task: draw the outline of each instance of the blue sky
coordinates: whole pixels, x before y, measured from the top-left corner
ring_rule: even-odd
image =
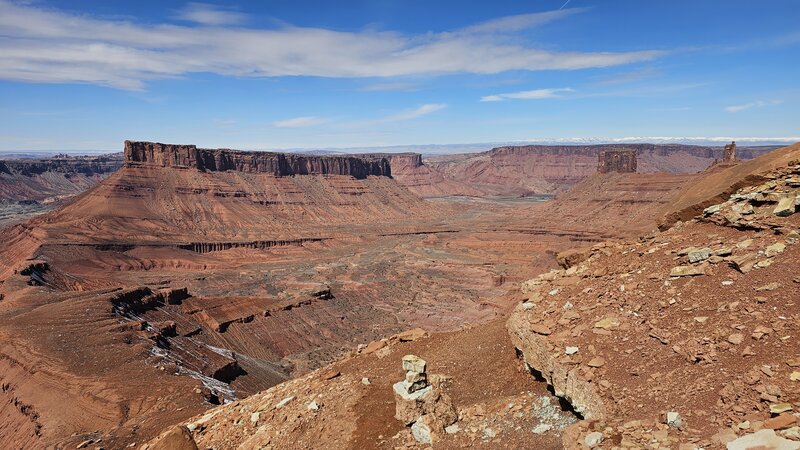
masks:
[[[169,1],[0,1],[0,149],[119,149],[124,138],[250,149],[307,148],[488,142],[583,138],[645,140],[649,137],[750,137],[795,139],[800,121],[800,8],[796,1],[571,0],[509,1],[272,1],[220,3]]]

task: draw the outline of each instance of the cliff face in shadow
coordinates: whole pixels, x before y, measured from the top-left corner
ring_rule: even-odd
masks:
[[[322,156],[276,153],[272,152],[249,152],[226,149],[202,149],[192,145],[177,145],[148,142],[125,141],[125,162],[129,165],[145,165],[167,167],[178,167],[195,168],[202,171],[235,171],[253,173],[270,173],[277,176],[312,175],[345,175],[360,179],[370,176],[380,176],[391,177],[390,157],[379,155],[340,156]]]

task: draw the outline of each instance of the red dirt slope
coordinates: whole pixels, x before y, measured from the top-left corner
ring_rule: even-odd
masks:
[[[664,217],[660,221],[660,226],[665,229],[680,220],[685,220],[693,217],[700,213],[706,207],[724,200],[731,194],[742,187],[757,184],[765,179],[767,173],[777,168],[785,166],[792,160],[800,159],[800,142],[771,152],[759,157],[720,171],[711,169],[709,174],[700,178],[694,183],[690,184],[666,206],[663,213]]]
[[[792,439],[800,438],[795,412],[800,404],[800,362],[795,359],[800,350],[796,337],[800,330],[800,280],[795,269],[800,261],[800,161],[784,162],[799,147],[795,146],[733,170],[742,183],[757,179],[770,180],[762,184],[744,187],[722,205],[708,209],[706,215],[637,241],[594,246],[585,259],[567,270],[555,271],[524,283],[523,290],[530,298],[518,306],[507,324],[516,347],[523,352],[525,360],[591,421],[582,424],[581,435],[593,431],[605,436],[602,448],[658,446],[674,448],[678,443],[716,449],[737,436],[768,427]],[[708,176],[710,182],[705,191],[713,193],[720,187],[719,172]],[[763,168],[768,165],[778,168],[769,172]],[[748,177],[747,168],[759,175]]]

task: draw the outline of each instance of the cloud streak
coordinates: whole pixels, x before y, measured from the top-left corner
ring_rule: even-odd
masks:
[[[421,117],[446,108],[447,104],[424,104],[417,108],[399,113],[384,119],[386,121],[400,121],[416,119]]]
[[[767,106],[776,105],[783,102],[779,100],[766,101],[760,100],[744,104],[728,106],[724,110],[730,113],[736,113],[744,111],[750,109],[755,108],[759,108]]]
[[[552,88],[550,89],[542,89],[522,91],[511,93],[505,93],[485,96],[480,98],[482,102],[496,102],[508,100],[534,100],[558,98],[563,97],[563,94],[574,92],[574,90],[570,88]]]
[[[371,120],[346,123],[339,123],[333,122],[334,127],[353,128],[414,120],[431,114],[446,108],[447,104],[437,103],[430,103],[421,105],[415,108],[404,110],[384,117]],[[309,127],[332,122],[331,120],[323,117],[315,116],[301,116],[272,122],[271,126],[275,128],[284,128],[288,129]]]
[[[491,74],[514,70],[568,70],[614,66],[659,58],[663,51],[597,52],[551,51],[525,40],[513,32],[565,18],[582,10],[574,9],[504,17],[450,32],[409,35],[388,31],[337,31],[320,28],[281,26],[277,28],[248,28],[240,26],[244,18],[241,14],[201,4],[191,4],[182,11],[181,19],[193,21],[193,27],[171,23],[150,24],[98,18],[4,0],[0,1],[0,79],[28,82],[57,83],[87,83],[129,90],[144,90],[149,80],[182,77],[192,73],[212,73],[224,76],[251,77],[306,76],[331,77],[386,77],[464,73]]]
[[[345,129],[357,129],[362,128],[408,121],[414,120],[434,113],[444,109],[448,106],[442,103],[427,103],[414,108],[405,110],[389,115],[370,120],[354,121],[340,124],[340,128]]]
[[[314,116],[305,116],[301,117],[292,118],[278,121],[272,123],[272,126],[278,128],[295,128],[308,127],[320,124],[326,121],[325,119],[320,117]]]

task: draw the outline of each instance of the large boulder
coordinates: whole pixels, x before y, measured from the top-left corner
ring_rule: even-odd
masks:
[[[567,269],[583,262],[591,256],[591,248],[584,248],[580,249],[571,249],[560,252],[556,255],[557,262],[562,268]]]
[[[778,216],[784,217],[789,216],[795,213],[796,209],[796,200],[795,196],[785,196],[779,200],[777,205],[774,209],[773,213]]]
[[[755,433],[746,435],[732,441],[727,444],[727,450],[800,450],[800,442],[792,441],[776,435],[775,431],[771,429],[763,429]]]

